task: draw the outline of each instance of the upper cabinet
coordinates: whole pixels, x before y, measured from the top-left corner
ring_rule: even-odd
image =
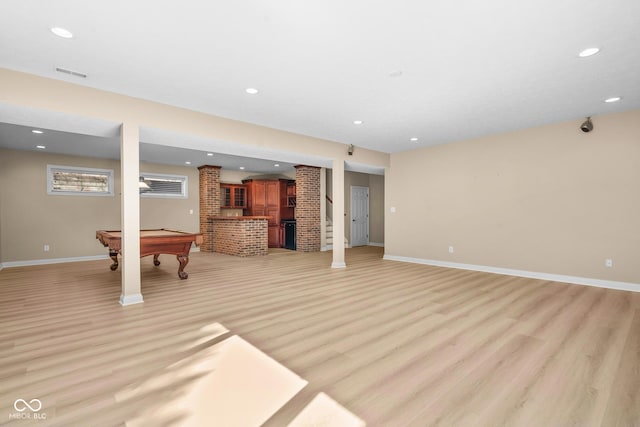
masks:
[[[245,185],[235,184],[230,184],[220,183],[221,201],[221,208],[241,208],[243,209],[247,207],[247,189]]]
[[[296,206],[296,188],[295,181],[288,181],[286,184],[286,207],[293,208],[297,207]]]

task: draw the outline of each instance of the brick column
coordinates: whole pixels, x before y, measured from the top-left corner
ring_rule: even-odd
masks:
[[[321,232],[320,211],[320,168],[309,166],[299,165],[294,167],[296,168],[296,207],[295,211],[296,225],[296,247],[298,251],[309,252],[320,251]]]
[[[200,252],[213,252],[213,222],[210,218],[210,216],[220,216],[220,166],[203,165],[198,167],[199,173],[199,194],[200,210],[199,215],[200,231],[203,235],[203,242],[200,247]]]

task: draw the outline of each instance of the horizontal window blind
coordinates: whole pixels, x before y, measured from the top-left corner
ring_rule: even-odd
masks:
[[[146,173],[142,172],[141,176],[149,188],[141,188],[141,195],[145,197],[164,197],[185,198],[188,196],[187,191],[187,186],[188,178],[185,176]]]

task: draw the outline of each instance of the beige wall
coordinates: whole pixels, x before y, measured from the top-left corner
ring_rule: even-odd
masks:
[[[99,229],[120,229],[120,162],[116,160],[101,159],[52,154],[41,152],[0,149],[0,180],[3,184],[0,196],[0,262],[10,262],[106,255],[106,249],[95,240],[95,231]],[[140,225],[142,229],[167,228],[195,232],[199,232],[199,178],[197,168],[141,163],[140,172],[182,175],[188,176],[188,199],[178,199],[140,197]],[[46,164],[107,169],[114,169],[114,187],[116,195],[111,197],[47,195],[46,186]],[[244,178],[257,175],[250,171],[234,171],[221,169],[221,175],[223,182],[240,183]],[[295,171],[282,175],[295,178]],[[45,244],[51,248],[47,253],[43,249]]]
[[[634,283],[640,282],[640,110],[594,117],[594,130],[586,135],[578,129],[581,120],[505,134],[416,150],[391,155],[390,173],[387,179],[387,212],[394,206],[398,211],[386,215],[386,254],[390,255]],[[605,258],[613,258],[613,268],[605,267]],[[455,253],[448,254],[448,246],[454,246]]]
[[[0,228],[3,232],[0,241],[1,262],[9,262],[58,258],[80,257],[106,254],[106,249],[95,240],[95,231],[99,229],[120,229],[120,164],[118,160],[99,159],[51,154],[29,151],[20,151],[0,149],[0,181],[4,190],[0,194]],[[141,228],[171,228],[197,232],[199,228],[198,215],[199,203],[197,168],[175,167],[142,163],[140,167],[141,171],[187,175],[189,182],[189,199],[161,199],[141,198]],[[114,197],[48,195],[46,187],[46,172],[47,164],[108,169],[114,169],[115,187]],[[43,250],[45,243],[51,247],[48,253]],[[195,213],[189,214],[191,208]]]
[[[199,232],[199,173],[196,167],[188,167],[165,165],[152,164],[140,162],[140,172],[181,175],[188,176],[188,198],[182,199],[140,197],[140,229],[167,228],[192,232]]]
[[[369,175],[370,222],[369,231],[370,232],[369,239],[370,243],[374,244],[384,244],[384,218],[385,214],[384,203],[385,198],[384,195],[384,176],[380,175]]]

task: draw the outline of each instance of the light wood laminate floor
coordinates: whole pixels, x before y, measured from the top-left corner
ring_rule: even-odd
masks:
[[[0,425],[124,425],[144,408],[160,405],[172,394],[189,389],[189,378],[177,379],[170,387],[129,400],[117,398],[123,389],[146,380],[168,366],[198,354],[230,336],[238,335],[310,383],[267,421],[267,426],[285,426],[321,391],[372,426],[566,426],[640,426],[640,294],[582,286],[382,260],[382,248],[364,247],[346,250],[347,269],[330,269],[331,253],[301,253],[274,249],[265,257],[240,258],[217,254],[193,253],[186,269],[189,279],[178,280],[175,256],[161,256],[161,267],[153,267],[151,257],[142,258],[142,288],[145,303],[122,308],[119,304],[120,272],[109,271],[110,260],[3,269],[0,273]],[[43,421],[8,419],[16,399],[41,399],[48,418]],[[164,425],[179,425],[179,421],[166,419]],[[230,332],[220,333],[217,324],[223,325]]]

